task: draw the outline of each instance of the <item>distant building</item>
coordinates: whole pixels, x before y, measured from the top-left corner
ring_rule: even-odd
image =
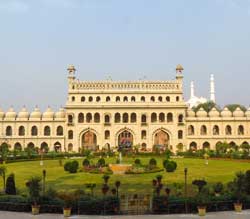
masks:
[[[101,81],[80,81],[75,78],[75,67],[71,64],[68,68],[68,97],[65,107],[54,113],[50,107],[42,114],[37,106],[30,114],[25,107],[17,114],[12,107],[5,113],[0,110],[0,143],[7,142],[11,148],[22,149],[29,147],[49,148],[50,150],[77,151],[81,148],[87,148],[92,150],[117,147],[121,145],[138,145],[141,150],[151,150],[155,147],[167,147],[174,151],[178,149],[201,148],[214,148],[217,143],[225,141],[232,144],[250,143],[250,110],[243,112],[239,107],[232,113],[226,107],[221,113],[215,108],[208,113],[201,109],[196,113],[189,108],[199,103],[205,102],[206,99],[195,97],[193,83],[191,87],[191,98],[186,104],[183,98],[183,69],[181,65],[176,66],[176,80],[162,81],[113,81],[109,80]],[[210,100],[215,101],[214,80],[211,76]]]

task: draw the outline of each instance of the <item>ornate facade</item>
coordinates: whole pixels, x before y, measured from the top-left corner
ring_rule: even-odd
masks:
[[[68,96],[66,104],[64,108],[55,113],[49,108],[43,113],[36,107],[34,111],[30,113],[24,107],[18,114],[11,108],[5,113],[0,110],[0,139],[1,143],[6,142],[13,148],[38,147],[48,147],[52,150],[60,148],[63,151],[78,151],[81,147],[92,149],[110,148],[122,145],[128,146],[137,145],[142,150],[152,150],[153,146],[163,147],[167,147],[175,151],[182,148],[184,150],[191,147],[199,149],[205,147],[214,148],[217,143],[227,141],[228,143],[240,145],[243,143],[250,143],[250,110],[244,112],[238,108],[232,113],[227,108],[220,112],[214,108],[208,113],[201,109],[196,113],[190,109],[183,99],[183,68],[179,64],[176,68],[176,79],[169,81],[114,81],[110,80],[89,82],[90,81],[80,81],[75,78],[75,68],[71,64],[68,68]]]

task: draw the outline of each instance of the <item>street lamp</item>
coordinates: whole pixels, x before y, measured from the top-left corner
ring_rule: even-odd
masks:
[[[187,207],[187,176],[188,168],[184,168],[185,183],[185,210],[186,214],[188,210]]]

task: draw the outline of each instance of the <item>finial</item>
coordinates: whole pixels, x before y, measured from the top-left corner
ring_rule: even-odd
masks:
[[[74,73],[76,70],[73,64],[68,65],[68,68],[67,69],[69,73],[74,74]]]
[[[181,66],[183,65],[178,64],[176,67],[176,72],[178,72],[183,73],[181,72],[185,69]]]

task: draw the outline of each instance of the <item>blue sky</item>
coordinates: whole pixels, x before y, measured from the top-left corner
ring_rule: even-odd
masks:
[[[130,80],[144,78],[155,80],[166,80],[174,78],[176,64],[181,63],[185,69],[184,73],[185,97],[189,97],[189,87],[191,79],[195,81],[196,92],[197,96],[208,96],[209,86],[209,75],[213,72],[216,82],[216,96],[218,104],[239,103],[250,106],[250,0],[115,0],[0,0],[0,60],[1,72],[0,107],[7,110],[12,104],[18,111],[24,104],[31,110],[38,104],[42,110],[49,105],[56,109],[65,104],[67,89],[67,65],[73,63],[78,70],[77,77],[82,80],[101,80],[111,76],[113,80]]]

